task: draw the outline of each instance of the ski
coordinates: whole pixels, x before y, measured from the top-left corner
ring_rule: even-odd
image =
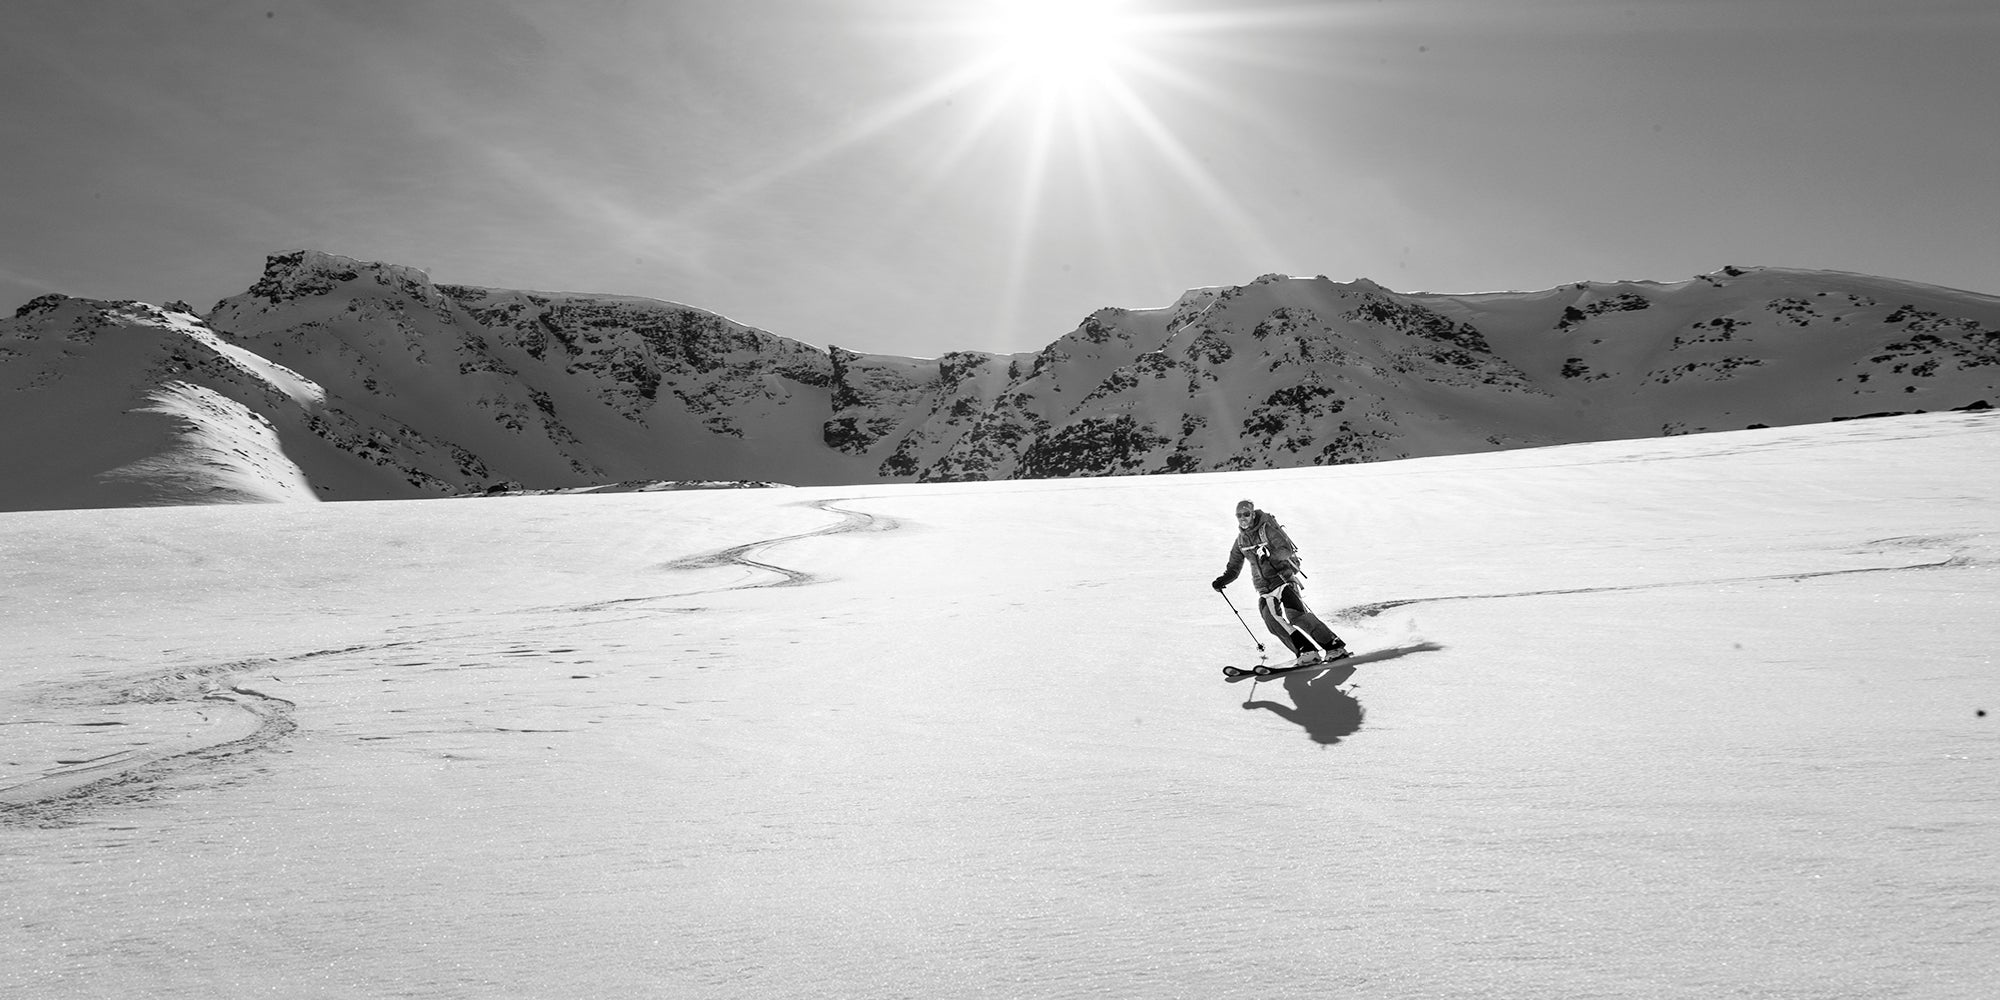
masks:
[[[1253,667],[1239,667],[1232,665],[1224,665],[1223,672],[1226,680],[1233,683],[1246,679],[1260,679],[1302,671],[1319,669],[1328,667],[1352,656],[1351,652],[1343,650],[1339,655],[1331,659],[1303,665],[1279,666],[1269,666],[1261,664]]]
[[[1323,664],[1312,664],[1307,666],[1286,666],[1278,667],[1262,665],[1247,668],[1228,665],[1223,667],[1224,678],[1231,683],[1247,679],[1261,679],[1316,668]]]

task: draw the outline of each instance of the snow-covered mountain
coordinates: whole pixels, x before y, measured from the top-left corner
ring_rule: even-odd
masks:
[[[183,307],[162,308],[137,302],[100,302],[49,295],[25,304],[0,336],[0,391],[6,431],[0,434],[0,505],[11,509],[126,506],[165,503],[309,500],[315,495],[306,468],[328,473],[315,442],[364,431],[343,415],[328,412],[324,389],[297,373],[226,341]]]
[[[0,441],[0,459],[11,472],[0,492],[0,510],[217,500],[412,498],[451,495],[511,482],[533,488],[583,487],[630,480],[766,480],[825,484],[870,478],[860,460],[823,445],[832,363],[826,351],[743,327],[699,310],[650,300],[437,286],[418,270],[304,251],[270,258],[263,278],[244,294],[220,302],[207,318],[137,303],[39,297],[0,327],[0,386],[10,430]],[[187,452],[158,413],[162,393],[232,400],[231,424],[204,431],[220,460],[174,461]],[[242,485],[241,451],[276,459],[268,482]]]
[[[1680,283],[1581,283],[1543,292],[1472,295],[1400,294],[1371,283],[1265,276],[1246,286],[1190,292],[1168,310],[1101,310],[1012,373],[985,406],[935,410],[926,428],[948,426],[918,446],[918,462],[901,461],[915,436],[897,442],[882,471],[939,479],[1282,468],[1485,451],[1499,448],[1827,421],[1855,416],[1979,406],[2000,391],[2000,298],[1864,276],[1817,271],[1733,268]],[[970,408],[976,415],[962,435],[946,421]]]
[[[264,278],[244,294],[218,303],[208,322],[248,349],[315,374],[341,408],[397,430],[373,449],[372,460],[412,472],[410,480],[439,480],[450,493],[510,480],[531,487],[583,486],[630,479],[773,479],[809,483],[852,481],[866,476],[853,459],[820,444],[833,364],[825,351],[736,324],[698,309],[646,299],[434,285],[420,270],[302,252],[270,259]]]
[[[271,257],[261,281],[200,319],[183,309],[43,296],[0,325],[3,509],[223,500],[410,498],[507,488],[558,489],[647,480],[753,480],[809,485],[1287,468],[1982,406],[2000,394],[2000,297],[1840,272],[1734,267],[1678,283],[1581,283],[1533,293],[1401,294],[1372,283],[1268,275],[1243,286],[1194,289],[1163,309],[1102,309],[1040,351],[1011,356],[965,351],[921,360],[821,348],[757,330],[692,307],[648,299],[438,285],[417,269],[304,251]]]

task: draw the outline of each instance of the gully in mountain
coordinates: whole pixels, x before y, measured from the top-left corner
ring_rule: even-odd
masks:
[[[1224,573],[1213,581],[1212,587],[1220,593],[1237,578],[1247,560],[1253,585],[1260,595],[1260,611],[1265,624],[1296,656],[1295,664],[1302,665],[1339,659],[1348,655],[1346,644],[1302,602],[1303,577],[1297,548],[1283,528],[1271,514],[1257,509],[1251,500],[1243,500],[1235,506],[1239,530]]]

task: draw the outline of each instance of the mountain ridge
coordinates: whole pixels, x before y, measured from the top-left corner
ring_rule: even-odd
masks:
[[[1192,288],[1166,307],[1098,309],[1037,352],[949,351],[929,360],[813,346],[679,303],[633,296],[515,290],[432,282],[422,269],[303,250],[270,256],[258,282],[199,318],[184,307],[40,296],[0,326],[0,400],[13,426],[0,457],[14,471],[0,508],[450,496],[505,488],[555,490],[649,481],[762,481],[807,485],[1194,472],[1343,463],[1988,405],[2000,387],[2000,297],[1847,272],[1737,266],[1679,281],[1579,282],[1534,292],[1400,293],[1373,282],[1266,274],[1242,285]]]

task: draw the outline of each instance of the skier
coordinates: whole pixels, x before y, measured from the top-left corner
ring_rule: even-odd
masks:
[[[1349,654],[1345,642],[1304,605],[1301,595],[1303,588],[1297,550],[1287,533],[1269,513],[1257,509],[1251,500],[1242,500],[1235,506],[1239,532],[1230,553],[1225,572],[1211,583],[1219,593],[1237,578],[1246,559],[1251,568],[1251,582],[1260,595],[1260,610],[1265,625],[1297,656],[1293,664],[1299,666],[1339,659]]]

